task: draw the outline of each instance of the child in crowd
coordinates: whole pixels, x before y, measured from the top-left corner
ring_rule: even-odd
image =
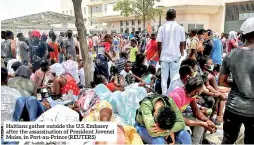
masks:
[[[148,69],[147,70],[143,76],[142,77],[142,81],[143,79],[148,87],[153,89],[153,86],[155,82],[155,77],[156,69],[153,65],[149,65]]]
[[[120,82],[121,86],[127,86],[135,82],[135,78],[136,79],[140,82],[139,85],[140,86],[144,86],[145,84],[146,83],[142,81],[142,79],[133,74],[131,70],[131,62],[129,61],[127,61],[125,65],[125,69],[121,71],[120,76]]]
[[[133,63],[137,62],[136,61],[136,57],[138,53],[137,42],[137,40],[133,39],[132,38],[131,43],[130,58],[129,60]]]
[[[125,52],[121,52],[120,54],[120,58],[116,60],[116,62],[115,63],[118,70],[118,75],[120,75],[120,73],[123,69],[124,71],[125,65],[125,64],[128,58],[128,54]]]

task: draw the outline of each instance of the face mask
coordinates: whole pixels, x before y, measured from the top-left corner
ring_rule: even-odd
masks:
[[[206,69],[212,72],[214,68],[214,65],[207,66],[206,64],[205,68],[206,66]]]

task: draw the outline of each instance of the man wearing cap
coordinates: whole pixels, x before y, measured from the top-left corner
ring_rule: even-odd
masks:
[[[39,31],[34,30],[34,32],[33,30],[31,34],[32,36],[32,40],[29,47],[30,47],[30,61],[33,65],[34,72],[35,71],[39,69],[40,60],[41,61],[42,59],[46,59],[48,55],[47,50],[47,45],[46,43],[41,41],[40,39],[41,35]]]
[[[67,40],[66,38],[63,42],[63,46],[62,47],[67,51],[67,55],[72,55],[75,61],[77,60],[76,54],[75,43],[72,37],[73,33],[71,30],[68,30],[67,33]]]
[[[175,21],[176,15],[176,11],[173,9],[169,9],[166,14],[166,18],[167,22],[159,28],[157,37],[158,47],[158,54],[160,58],[161,64],[161,74],[162,84],[161,82],[162,90],[162,94],[166,96],[168,86],[167,85],[168,78],[169,76],[169,71],[170,73],[170,79],[171,79],[177,74],[178,74],[180,66],[180,57],[184,55],[185,43],[185,32],[184,28]]]
[[[220,72],[219,79],[219,85],[229,87],[231,87],[231,90],[229,94],[224,115],[224,121],[223,130],[224,134],[222,144],[233,144],[237,139],[240,129],[241,125],[244,124],[245,130],[244,144],[253,144],[254,142],[253,134],[254,126],[254,62],[254,17],[253,17],[246,20],[242,25],[240,29],[242,32],[245,39],[244,45],[240,48],[238,48],[233,51],[224,58]],[[232,73],[233,82],[232,84],[227,81],[230,73]]]

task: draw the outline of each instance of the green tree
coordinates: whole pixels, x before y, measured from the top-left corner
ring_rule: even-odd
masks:
[[[161,14],[162,13],[162,9],[160,8],[155,8],[154,5],[157,0],[119,0],[115,6],[114,7],[114,11],[120,11],[123,16],[135,15],[136,18],[139,19],[141,18],[143,21],[143,28],[145,29],[146,24],[145,21],[147,20],[154,19],[154,17]]]

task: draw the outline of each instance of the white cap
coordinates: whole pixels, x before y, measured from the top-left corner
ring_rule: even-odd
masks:
[[[254,17],[250,17],[252,18],[249,18],[245,21],[244,22],[241,27],[240,29],[244,35],[245,34],[246,34],[254,31]]]

